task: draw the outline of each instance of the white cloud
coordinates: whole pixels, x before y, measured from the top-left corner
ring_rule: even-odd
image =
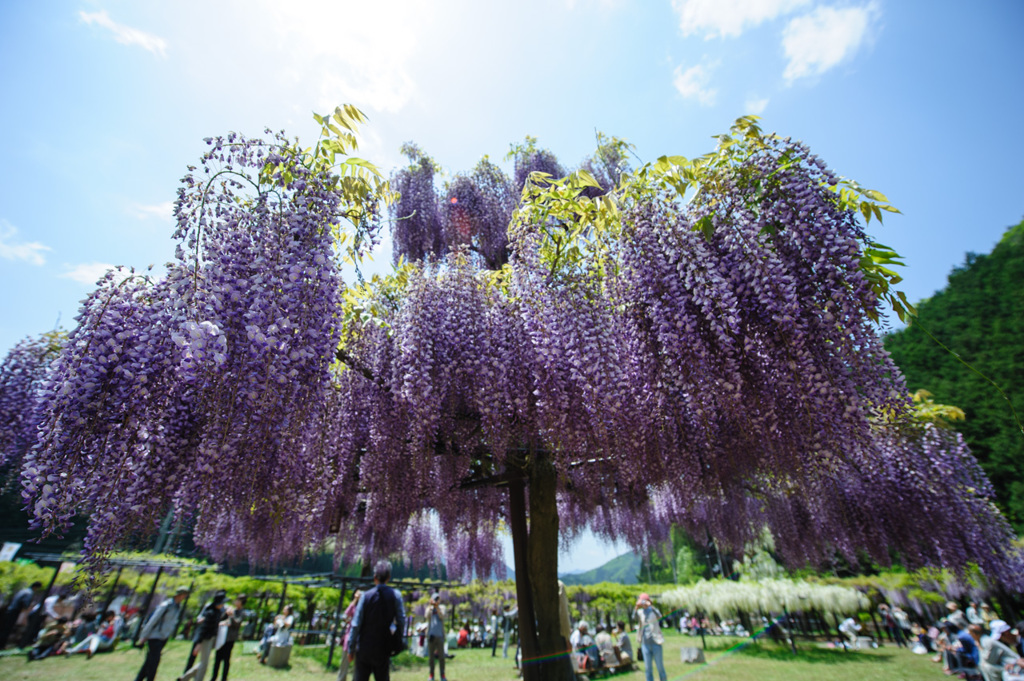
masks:
[[[7,260],[24,261],[34,265],[40,266],[45,264],[45,257],[44,252],[52,249],[39,242],[23,242],[17,240],[18,230],[6,220],[0,219],[0,258]]]
[[[69,268],[65,273],[59,276],[84,284],[93,285],[108,271],[115,268],[115,265],[105,263],[93,262],[71,266],[65,266]]]
[[[821,74],[837,65],[855,53],[869,35],[869,30],[877,13],[877,6],[872,3],[864,6],[841,8],[819,7],[810,13],[790,20],[783,33],[783,48],[788,61],[783,75],[790,82],[799,78]]]
[[[260,11],[266,12],[267,30],[276,36],[276,44],[284,49],[278,50],[299,58],[287,67],[294,82],[305,82],[313,78],[320,84],[315,105],[320,112],[330,111],[340,102],[358,102],[361,107],[390,112],[398,111],[413,98],[416,88],[410,72],[417,57],[424,50],[437,49],[436,45],[428,44],[431,23],[444,17],[444,12],[425,3],[393,2],[382,1],[367,3],[325,3],[314,0],[292,0],[287,3],[267,2]]]
[[[710,106],[714,104],[717,94],[717,90],[709,87],[711,73],[718,64],[703,62],[684,70],[681,65],[675,69],[673,83],[678,92],[685,98],[697,100],[701,105]]]
[[[155,218],[164,221],[171,221],[173,217],[173,209],[174,205],[172,201],[168,201],[156,204],[142,204],[134,203],[129,205],[127,209],[130,214],[135,217],[143,220],[151,218]]]
[[[744,110],[746,114],[758,115],[764,112],[769,102],[769,98],[763,98],[749,97],[744,104]]]
[[[788,13],[808,3],[812,0],[673,0],[673,7],[678,14],[683,35],[687,36],[696,33],[703,34],[707,40],[716,37],[737,37],[746,29]]]
[[[88,24],[96,24],[110,31],[117,42],[127,45],[136,45],[161,57],[166,57],[167,42],[161,37],[113,21],[104,9],[93,13],[80,11],[79,16],[82,21]]]

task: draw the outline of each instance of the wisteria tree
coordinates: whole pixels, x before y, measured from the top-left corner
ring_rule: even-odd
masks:
[[[378,200],[389,192],[369,163],[348,156],[361,113],[347,106],[321,121],[323,138],[310,150],[286,139],[217,138],[183,182],[176,205],[178,252],[164,279],[111,272],[85,303],[59,354],[39,380],[37,351],[15,350],[3,366],[0,416],[34,425],[35,438],[4,439],[4,456],[21,464],[25,498],[42,532],[59,532],[79,510],[89,514],[88,552],[99,557],[129,534],[151,533],[169,508],[194,521],[196,541],[218,559],[281,560],[333,538],[339,560],[398,553],[417,563],[444,563],[451,575],[488,574],[500,564],[499,529],[512,529],[523,648],[528,679],[560,678],[565,643],[558,629],[557,548],[586,527],[643,549],[664,539],[673,522],[736,549],[770,529],[779,555],[792,566],[835,558],[974,569],[1006,583],[1019,579],[1007,524],[992,504],[990,486],[956,433],[914,424],[901,376],[881,346],[874,326],[884,305],[906,312],[889,266],[897,256],[866,236],[865,223],[891,209],[883,196],[838,178],[801,143],[763,134],[752,118],[741,119],[712,153],[694,160],[671,156],[630,169],[624,142],[602,137],[597,154],[569,175],[531,140],[514,150],[515,178],[488,161],[438,188],[434,161],[412,145],[405,149],[412,164],[392,178],[395,274],[345,285],[340,264],[363,253],[379,237]]]

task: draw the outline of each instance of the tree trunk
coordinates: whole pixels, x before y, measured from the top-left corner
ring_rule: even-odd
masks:
[[[533,595],[527,556],[528,533],[526,521],[526,508],[524,482],[520,479],[509,481],[509,494],[510,528],[512,534],[516,580],[519,632],[519,638],[523,661],[523,681],[539,681],[540,677],[534,675],[532,666],[528,666],[525,661],[537,657],[537,642],[533,604]]]
[[[535,457],[529,464],[528,475],[530,490],[528,528],[524,484],[523,480],[512,480],[509,484],[510,518],[515,561],[519,630],[522,652],[523,681],[570,681],[575,678],[566,640],[560,630],[560,623],[557,566],[559,524],[556,500],[557,474],[553,465],[548,459]]]
[[[568,653],[569,644],[560,627],[560,603],[557,570],[559,523],[556,499],[557,473],[552,462],[545,458],[538,458],[532,463],[530,484],[530,521],[528,551],[529,568],[538,628],[537,634],[540,659],[537,664],[541,671],[538,678],[547,681],[565,681],[575,679],[571,657]]]

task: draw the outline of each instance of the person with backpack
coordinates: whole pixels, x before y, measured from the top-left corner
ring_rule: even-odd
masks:
[[[348,659],[355,662],[354,681],[368,681],[371,673],[376,681],[390,681],[390,657],[404,648],[405,613],[400,593],[386,584],[391,576],[392,567],[389,561],[381,560],[374,566],[374,587],[364,593],[354,613],[348,644]]]

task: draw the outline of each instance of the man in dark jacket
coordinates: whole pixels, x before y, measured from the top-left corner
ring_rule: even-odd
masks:
[[[377,563],[374,570],[374,587],[363,594],[354,614],[349,639],[348,659],[355,661],[354,681],[368,681],[371,671],[375,681],[390,681],[390,659],[394,639],[404,637],[405,613],[400,593],[386,585],[391,575],[391,563],[384,559]]]
[[[191,660],[199,659],[180,677],[178,681],[202,681],[205,677],[211,652],[215,643],[219,624],[223,614],[226,597],[226,592],[222,590],[216,592],[213,598],[201,611],[196,623]]]
[[[4,648],[11,633],[20,615],[31,606],[34,599],[42,590],[42,582],[33,582],[31,586],[18,591],[6,609],[0,617],[0,651]]]

